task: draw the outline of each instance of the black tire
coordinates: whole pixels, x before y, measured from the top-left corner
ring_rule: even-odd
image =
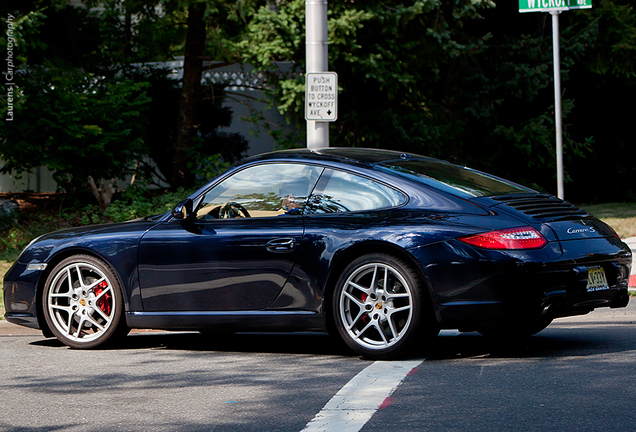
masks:
[[[409,354],[414,348],[421,347],[427,343],[427,338],[437,335],[439,330],[430,305],[428,293],[418,273],[405,262],[390,255],[382,254],[369,254],[358,258],[351,262],[342,273],[337,283],[332,301],[333,315],[338,334],[349,347],[366,358],[375,359],[395,359]]]
[[[91,256],[85,255],[76,255],[65,259],[55,266],[47,278],[42,297],[44,316],[49,327],[55,336],[67,346],[78,349],[87,349],[101,347],[126,335],[129,330],[124,321],[124,305],[121,287],[117,278],[107,264]]]

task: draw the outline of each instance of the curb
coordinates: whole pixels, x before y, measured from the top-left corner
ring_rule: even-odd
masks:
[[[42,335],[41,330],[34,329],[17,325],[10,323],[3,319],[4,320],[0,320],[0,336],[33,336]]]
[[[629,279],[628,286],[630,291],[636,291],[636,236],[628,238],[621,240],[628,245],[632,251],[632,263],[631,274]]]

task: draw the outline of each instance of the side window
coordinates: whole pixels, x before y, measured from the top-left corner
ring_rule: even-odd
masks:
[[[236,173],[209,190],[198,205],[196,211],[196,218],[200,220],[248,217],[271,217],[286,214],[300,214],[313,188],[323,169],[315,166],[300,164],[292,164],[266,163],[245,169]]]
[[[399,191],[361,176],[341,171],[326,169],[318,186],[323,190],[318,190],[311,198],[305,210],[305,214],[317,214],[361,211],[393,207],[406,203],[407,197]]]

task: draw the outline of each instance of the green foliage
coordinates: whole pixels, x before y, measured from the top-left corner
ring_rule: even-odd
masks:
[[[10,200],[6,200],[2,199],[4,200],[0,200],[0,231],[6,229],[10,227],[17,221],[18,215],[18,206],[16,202]]]
[[[633,1],[605,0],[595,5],[593,10],[586,14],[577,14],[575,20],[570,20],[570,24],[590,33],[587,43],[592,46],[587,47],[589,52],[585,61],[589,69],[600,76],[610,74],[621,77],[632,78],[636,77],[636,14]]]
[[[339,120],[332,127],[332,145],[400,148],[441,157],[443,148],[458,147],[456,136],[465,130],[464,110],[481,95],[464,90],[456,78],[461,78],[471,65],[471,57],[482,50],[488,35],[473,35],[465,29],[466,22],[480,19],[479,11],[492,7],[492,2],[484,1],[442,2],[431,0],[412,2],[388,2],[372,1],[356,3],[337,1],[329,3],[329,44],[330,69],[338,71],[341,88],[339,96]],[[291,59],[299,66],[295,73],[277,82],[277,73],[272,74],[273,89],[268,89],[277,106],[291,118],[301,123],[303,114],[303,75],[297,72],[304,70],[304,1],[296,0],[273,9],[262,7],[256,12],[250,26],[249,37],[241,45],[246,61],[267,68],[268,60]]]
[[[195,149],[196,155],[190,157],[189,169],[193,171],[197,179],[200,186],[207,182],[211,178],[215,177],[226,170],[230,167],[230,163],[224,160],[221,154],[215,154],[204,157],[203,158],[199,157],[199,154]]]
[[[337,1],[329,3],[329,44],[330,69],[338,71],[341,88],[339,96],[339,120],[332,126],[332,145],[401,148],[440,157],[449,148],[460,146],[456,143],[458,134],[465,130],[464,110],[479,97],[479,93],[470,94],[456,81],[470,65],[472,55],[481,51],[488,35],[475,36],[465,30],[465,23],[480,19],[479,12],[493,6],[493,2],[483,1],[442,2],[431,0],[412,2],[388,2],[372,1],[356,3]],[[239,44],[246,61],[267,70],[270,60],[292,59],[299,67],[287,76],[271,73],[272,87],[267,90],[275,105],[288,116],[290,121],[302,122],[304,82],[301,72],[304,68],[304,1],[296,0],[273,9],[264,6],[257,10],[250,24],[249,37]]]
[[[100,76],[77,69],[61,69],[47,63],[47,67],[31,69],[20,74],[18,80],[19,97],[15,110],[15,121],[6,121],[4,115],[8,107],[4,98],[0,107],[0,154],[5,164],[1,171],[19,173],[38,166],[46,166],[53,170],[56,181],[66,189],[71,190],[84,186],[89,176],[98,179],[122,178],[133,170],[133,163],[146,152],[142,137],[144,126],[142,114],[150,100],[143,91],[146,85],[123,78]]]
[[[158,0],[88,0],[84,2],[87,7],[97,7],[101,11],[92,14],[96,21],[99,37],[98,51],[102,57],[107,60],[107,65],[125,65],[130,63],[150,61],[170,61],[174,55],[181,55],[182,46],[186,33],[184,8],[178,7],[177,2]]]
[[[38,36],[43,22],[46,17],[44,13],[45,8],[30,11],[23,15],[19,15],[13,10],[9,10],[0,17],[4,31],[0,32],[0,47],[4,52],[9,46],[9,41],[11,44],[11,48],[14,52],[16,63],[25,63],[27,50],[32,49],[43,48],[45,45]]]
[[[149,144],[147,148],[148,155],[152,160],[152,165],[145,160],[140,160],[140,172],[143,176],[142,182],[158,184],[173,184],[175,151],[177,138],[180,89],[178,82],[168,76],[169,70],[145,67],[127,70],[125,75],[136,81],[147,82],[146,94],[152,99],[145,117],[150,127],[145,130],[144,141]],[[221,86],[203,86],[201,100],[198,105],[200,120],[197,129],[197,135],[187,153],[187,168],[195,174],[199,182],[205,182],[230,164],[240,159],[247,150],[248,143],[240,134],[220,132],[218,128],[230,126],[232,119],[232,110],[223,106],[225,95]]]
[[[243,63],[252,65],[266,73],[268,85],[263,89],[267,108],[277,107],[280,113],[286,116],[288,123],[302,124],[302,104],[304,92],[304,38],[304,24],[305,4],[304,0],[294,0],[272,7],[267,4],[254,9],[242,38],[236,41],[234,49],[239,54]],[[282,147],[286,148],[297,146],[305,134],[301,127],[296,131],[268,122],[262,112],[253,111],[250,120],[259,126],[259,128],[271,134]],[[294,68],[285,73],[273,67],[270,62],[289,61],[294,62]]]
[[[16,39],[22,47],[17,92],[12,102],[15,121],[0,123],[0,157],[6,162],[5,171],[20,172],[41,164],[55,170],[55,178],[66,190],[78,192],[90,175],[98,185],[100,179],[122,178],[135,170],[138,183],[172,184],[174,179],[175,145],[177,141],[180,87],[178,82],[167,77],[169,71],[130,65],[136,63],[167,60],[182,53],[185,36],[188,1],[140,0],[86,0],[85,7],[73,7],[61,0],[11,0],[0,7],[0,12],[13,11]],[[188,165],[200,178],[241,157],[248,143],[237,134],[220,133],[216,129],[231,124],[232,112],[222,106],[223,89],[207,87],[198,108],[197,136],[188,153]],[[207,50],[216,58],[231,56],[229,45],[219,42],[229,40],[241,31],[245,11],[251,1],[234,2],[209,2],[208,16],[210,32],[218,37]],[[4,95],[0,95],[0,113],[4,118],[10,103]],[[224,161],[214,159],[219,153]]]
[[[46,203],[38,202],[38,211],[21,212],[19,221],[12,226],[0,231],[0,260],[15,261],[22,250],[29,242],[40,235],[59,230],[80,226],[114,222],[122,222],[143,217],[166,213],[186,197],[192,194],[195,190],[185,190],[181,189],[173,192],[158,190],[149,191],[142,187],[130,187],[123,193],[119,195],[103,214],[96,205],[83,205],[67,208],[63,207],[64,201],[58,200]]]
[[[114,201],[104,213],[105,220],[116,222],[122,222],[143,217],[159,214],[163,214],[169,211],[179,202],[195,191],[189,190],[179,189],[173,192],[165,192],[159,195],[149,196],[148,191],[141,188],[130,187],[126,190],[118,200]]]
[[[68,219],[55,216],[41,212],[35,212],[25,219],[24,216],[18,223],[7,229],[2,231],[0,237],[0,260],[16,261],[20,253],[30,241],[39,236],[48,232],[63,228],[67,228],[73,226]]]
[[[433,0],[352,2],[344,0],[329,1],[329,69],[339,73],[339,120],[331,125],[330,138],[332,146],[378,147],[411,151],[462,163],[555,193],[555,144],[551,22],[547,14],[519,14],[515,3],[465,0],[446,2]],[[636,178],[636,172],[628,164],[618,167],[606,157],[601,167],[591,154],[610,152],[618,145],[625,153],[634,155],[633,144],[627,149],[630,120],[619,126],[600,112],[598,107],[608,108],[607,91],[619,87],[611,76],[625,78],[620,81],[631,95],[634,84],[626,81],[633,74],[636,20],[629,1],[605,0],[592,10],[561,14],[561,57],[566,178],[576,198],[578,184],[597,182],[597,192],[610,186],[583,172],[579,167],[586,166],[585,172],[619,171],[622,179]],[[267,98],[287,116],[290,123],[304,124],[304,0],[295,0],[272,7],[264,6],[254,12],[246,38],[238,44],[246,62],[257,65],[269,74]],[[252,119],[274,135],[283,147],[302,145],[304,131],[298,131],[291,137],[284,135],[279,128],[264,123],[263,117],[255,113]],[[271,61],[292,60],[298,67],[285,76],[272,70]],[[609,107],[615,118],[624,118],[618,111],[618,103]],[[589,71],[605,76],[602,81],[589,77]],[[615,145],[611,137],[617,130],[620,140]],[[608,130],[608,122],[618,129]]]
[[[331,145],[393,148],[421,153],[473,166],[555,193],[555,170],[551,23],[547,13],[518,14],[516,2],[481,0],[413,0],[368,0],[363,2],[329,0],[329,68],[339,73],[339,120],[331,126]],[[268,123],[261,112],[253,112],[252,119],[284,148],[302,145],[304,137],[305,1],[146,0],[87,0],[87,6],[103,6],[99,13],[71,7],[63,0],[7,0],[0,8],[4,22],[9,11],[16,16],[18,51],[22,65],[52,65],[60,70],[69,65],[107,81],[150,82],[145,91],[153,101],[147,113],[149,127],[145,133],[131,129],[130,136],[142,136],[157,167],[133,158],[148,179],[171,181],[177,132],[179,86],[157,74],[114,74],[110,67],[142,62],[166,60],[183,53],[188,5],[205,2],[207,34],[206,60],[238,61],[256,66],[267,74],[265,94],[270,107],[275,105],[295,128]],[[568,198],[582,200],[636,198],[631,179],[636,178],[636,168],[621,161],[636,159],[630,113],[617,103],[617,96],[629,100],[636,96],[636,16],[633,0],[601,0],[590,10],[560,14],[565,161]],[[243,154],[244,139],[215,132],[229,121],[228,112],[219,105],[224,96],[220,88],[208,88],[198,109],[203,121],[188,151],[188,167],[201,179]],[[68,130],[67,137],[105,137],[108,131],[98,121],[84,121],[81,128]],[[271,62],[290,62],[295,66],[283,74]],[[16,115],[24,110],[27,98],[17,98]],[[66,109],[64,98],[51,106]],[[612,187],[617,183],[629,185],[623,189]]]

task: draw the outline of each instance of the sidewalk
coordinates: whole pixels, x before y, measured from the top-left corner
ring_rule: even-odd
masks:
[[[0,322],[0,336],[21,336],[42,335],[42,332],[39,330],[33,329],[10,323],[3,319]],[[131,334],[140,333],[159,332],[159,330],[141,329],[135,329],[131,331]]]
[[[42,335],[41,331],[39,330],[29,328],[10,323],[3,319],[0,322],[0,336],[14,336],[37,335]]]

